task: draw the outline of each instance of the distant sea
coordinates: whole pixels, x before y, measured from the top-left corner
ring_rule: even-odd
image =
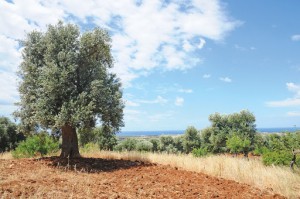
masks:
[[[117,136],[123,137],[130,136],[152,136],[169,135],[177,135],[184,134],[184,131],[186,130],[171,130],[167,131],[163,130],[165,131],[125,131],[118,133],[117,132]],[[257,132],[264,133],[270,133],[287,132],[291,132],[300,131],[300,127],[283,127],[281,128],[257,128]]]

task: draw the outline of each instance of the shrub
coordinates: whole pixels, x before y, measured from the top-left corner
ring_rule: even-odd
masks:
[[[159,139],[155,138],[151,139],[150,140],[151,144],[152,142],[153,147],[152,148],[152,152],[157,152],[159,149]]]
[[[9,150],[15,149],[18,143],[19,142],[25,139],[25,136],[21,133],[17,133],[17,127],[15,123],[11,122],[9,118],[5,117],[0,117],[0,152],[11,151]]]
[[[165,148],[165,152],[167,152],[169,154],[173,154],[178,153],[178,149],[172,144],[170,144]]]
[[[116,145],[114,149],[118,151],[122,151],[126,150],[127,151],[131,151],[136,149],[137,140],[133,138],[127,138],[121,142],[117,145]]]
[[[27,138],[26,140],[21,142],[16,149],[12,153],[13,157],[18,158],[22,158],[33,157],[37,155],[42,155],[40,156],[57,152],[59,149],[59,143],[53,140],[50,136],[45,133],[41,133]]]
[[[192,152],[192,153],[194,157],[200,157],[207,156],[209,153],[209,151],[207,147],[203,147],[196,149],[195,147]]]
[[[262,157],[262,160],[265,165],[289,165],[291,161],[293,156],[291,152],[292,151],[267,151],[269,152],[265,152]],[[300,161],[298,157],[296,164],[296,165],[300,165]]]
[[[198,131],[195,127],[191,126],[186,129],[186,130],[183,137],[183,148],[185,153],[189,153],[195,148],[199,148],[201,144],[200,135]]]
[[[177,150],[178,152],[182,153],[184,151],[183,144],[184,140],[183,136],[178,136],[174,138],[174,146]]]
[[[267,147],[263,146],[261,147],[257,146],[257,148],[256,146],[253,152],[254,155],[263,155],[265,153],[269,152],[269,149]]]
[[[237,135],[233,135],[226,141],[226,145],[228,149],[229,148],[231,153],[238,154],[236,153],[244,152],[246,154],[248,153],[251,143],[249,139],[245,138],[246,139],[239,138],[241,137]]]
[[[115,134],[112,130],[112,129],[106,126],[105,126],[101,128],[95,128],[94,131],[96,132],[98,139],[98,143],[100,150],[109,150],[109,151],[113,150],[114,146],[118,145],[117,144],[117,139]]]
[[[136,150],[139,151],[152,151],[153,145],[150,141],[144,140],[137,142],[136,146]]]
[[[160,136],[159,141],[159,151],[166,151],[168,146],[171,145],[173,146],[174,142],[174,140],[172,136]]]

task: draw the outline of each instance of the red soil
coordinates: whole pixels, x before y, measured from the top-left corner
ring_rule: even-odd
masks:
[[[108,160],[97,158],[83,158],[71,160],[64,160],[54,157],[49,158],[10,160],[0,160],[0,198],[285,198],[279,195],[275,195],[265,190],[263,191],[245,184],[219,178],[212,177],[204,174],[180,170],[165,166],[121,160]]]

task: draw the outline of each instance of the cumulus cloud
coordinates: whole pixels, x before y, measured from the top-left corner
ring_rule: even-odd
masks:
[[[272,101],[266,102],[266,105],[272,107],[285,107],[296,106],[300,106],[300,85],[295,84],[290,82],[291,83],[286,83],[286,85],[287,89],[293,93],[294,93],[294,96],[292,98],[288,98],[283,100],[276,101]]]
[[[141,71],[146,71],[156,68],[165,68],[168,70],[185,70],[195,66],[201,62],[200,57],[192,54],[190,52],[204,47],[207,39],[214,40],[222,40],[226,34],[242,23],[229,17],[225,7],[217,0],[205,1],[201,0],[175,1],[146,0],[139,2],[133,0],[111,1],[100,0],[84,2],[77,0],[51,0],[41,1],[31,0],[27,1],[17,0],[12,1],[14,2],[0,1],[0,16],[3,20],[0,21],[0,34],[1,38],[8,38],[15,41],[24,37],[25,33],[35,29],[44,30],[47,24],[51,24],[55,23],[60,19],[67,21],[73,21],[92,26],[94,24],[108,29],[112,36],[112,49],[115,60],[115,68],[112,70],[117,73],[125,85],[130,85],[130,82],[141,75]],[[9,65],[16,65],[14,60],[19,54],[18,50],[14,42],[5,47],[14,49],[6,60],[12,64]]]
[[[45,31],[48,24],[55,24],[60,20],[80,24],[80,29],[85,30],[89,27],[99,26],[107,29],[112,37],[112,52],[115,62],[115,66],[112,70],[120,77],[124,86],[130,86],[132,81],[154,69],[167,70],[186,70],[196,66],[202,62],[201,55],[197,52],[205,46],[207,40],[221,41],[231,31],[242,23],[229,16],[225,6],[218,0],[203,1],[205,0],[169,1],[151,0],[137,1],[133,0],[111,1],[100,0],[83,2],[79,0],[30,0],[26,1],[20,0],[0,1],[0,85],[0,107],[2,111],[8,107],[14,107],[13,103],[18,99],[16,70],[21,61],[21,53],[22,49],[18,42],[25,38],[25,34],[33,30]],[[142,104],[166,104],[168,100],[158,95],[154,100],[125,101],[127,107],[136,107]],[[186,94],[193,91],[185,90]]]
[[[175,105],[178,106],[182,106],[184,102],[184,98],[180,97],[177,97],[175,101]]]
[[[228,83],[232,82],[232,79],[228,77],[220,77],[220,80],[224,82]]]
[[[300,35],[298,34],[296,35],[292,35],[291,38],[292,41],[300,41]]]

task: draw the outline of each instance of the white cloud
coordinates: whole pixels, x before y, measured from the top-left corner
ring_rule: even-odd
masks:
[[[270,101],[266,103],[268,105],[266,106],[275,107],[284,107],[295,106],[299,106],[300,104],[300,99],[298,98],[289,98],[284,100],[278,101]]]
[[[203,77],[205,79],[207,79],[211,77],[211,75],[209,74],[204,74]]]
[[[300,106],[300,85],[298,85],[290,82],[285,84],[288,90],[294,93],[294,97],[293,98],[289,98],[282,100],[276,101],[272,101],[266,102],[266,105],[272,107],[283,107],[296,106]]]
[[[1,73],[2,85],[8,85],[1,88],[1,100],[10,101],[15,99],[17,94],[15,81],[9,81],[12,79],[18,79],[14,73],[21,60],[21,50],[17,41],[23,39],[27,33],[33,30],[45,30],[47,24],[54,24],[61,20],[84,24],[88,26],[81,26],[82,30],[95,25],[108,29],[112,37],[112,51],[115,61],[115,66],[112,70],[120,77],[124,86],[130,86],[133,80],[145,74],[155,68],[159,68],[165,70],[185,70],[194,67],[199,64],[202,60],[199,55],[193,52],[200,49],[205,45],[207,39],[218,41],[222,40],[228,33],[236,28],[241,22],[234,20],[228,16],[225,6],[218,0],[205,1],[201,0],[174,1],[146,0],[142,1],[141,4],[137,4],[135,0],[107,1],[103,0],[82,2],[81,0],[47,0],[43,1],[35,0],[15,0],[11,2],[5,1],[0,1],[0,71],[10,72],[8,73]],[[162,104],[168,101],[159,95],[154,101],[144,101],[144,103],[157,103]],[[127,102],[127,106],[134,106],[138,103]]]
[[[226,34],[236,28],[241,22],[234,20],[228,16],[226,9],[219,0],[204,1],[202,0],[196,1],[192,0],[167,2],[158,0],[145,0],[138,4],[135,0],[112,1],[101,0],[84,2],[77,0],[47,0],[42,2],[34,0],[22,1],[24,0],[16,0],[11,3],[4,1],[0,1],[0,16],[3,20],[0,21],[0,35],[14,40],[23,38],[25,33],[35,29],[44,30],[47,24],[51,24],[55,23],[60,19],[72,21],[79,21],[83,23],[88,23],[92,22],[100,26],[108,29],[112,34],[113,43],[112,48],[116,63],[113,71],[117,73],[125,85],[130,85],[130,82],[141,74],[136,72],[142,70],[149,70],[160,67],[170,70],[184,70],[193,67],[201,61],[198,57],[189,53],[197,48],[200,49],[205,45],[205,39],[218,40],[222,40]],[[200,39],[199,44],[193,44],[193,38]],[[9,46],[15,48],[13,43]],[[15,60],[11,58],[8,60]]]
[[[179,89],[178,92],[183,93],[193,93],[193,90],[191,89]]]
[[[177,106],[182,106],[184,102],[184,98],[178,97],[177,97],[174,104]]]
[[[8,72],[1,72],[0,70],[0,86],[1,84],[0,91],[0,105],[11,105],[17,101],[18,100],[18,96],[17,83],[17,77],[14,75]]]
[[[183,45],[184,46],[182,46],[185,51],[188,52],[195,50],[194,46],[192,46],[190,42],[186,40],[184,40]]]
[[[220,77],[220,80],[224,82],[228,83],[232,82],[232,79],[228,77]]]
[[[298,111],[290,111],[292,112],[287,112],[287,116],[292,117],[300,117],[300,112]]]
[[[126,106],[131,107],[136,107],[140,106],[140,104],[129,100],[126,100],[125,103]]]
[[[300,41],[300,35],[298,34],[296,35],[292,35],[291,38],[292,41]]]
[[[287,89],[290,91],[295,93],[296,97],[300,97],[300,85],[297,85],[293,83],[286,83]]]
[[[137,100],[137,102],[145,104],[164,104],[168,102],[168,100],[160,96],[157,96],[156,99],[152,100]]]
[[[199,49],[202,49],[206,43],[206,41],[202,38],[200,38],[200,42],[198,46]]]

